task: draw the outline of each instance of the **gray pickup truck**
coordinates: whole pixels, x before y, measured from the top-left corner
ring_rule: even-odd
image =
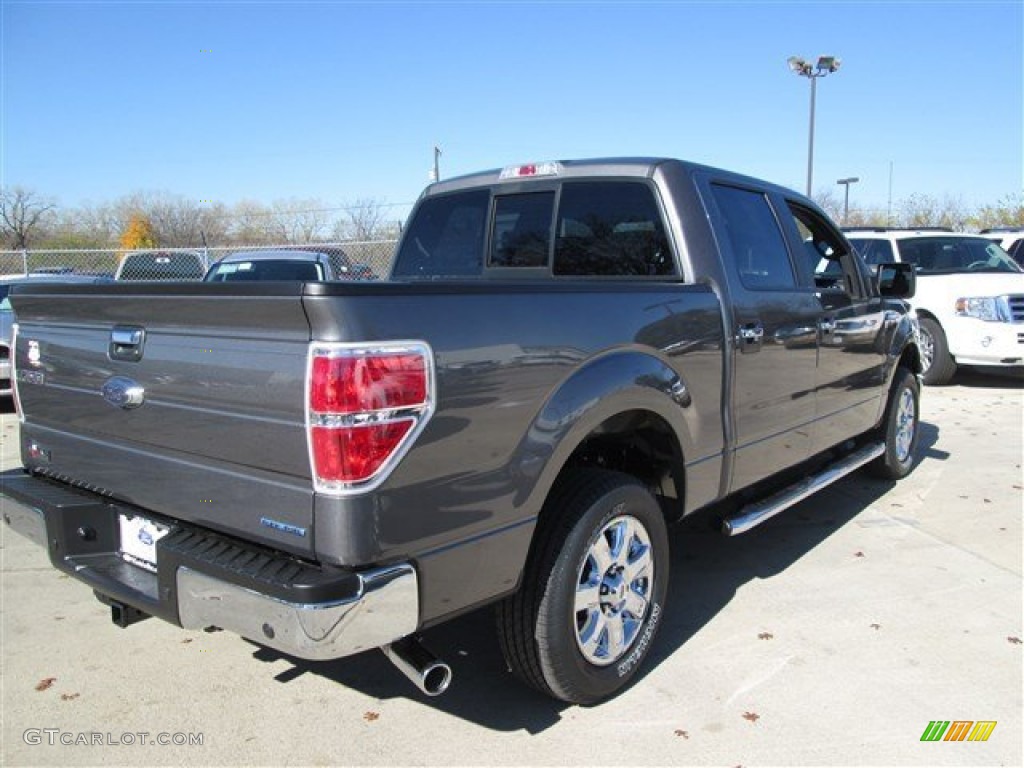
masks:
[[[913,270],[884,264],[873,277],[839,231],[811,201],[787,189],[724,171],[664,158],[531,164],[435,183],[419,199],[399,246],[390,280],[378,282],[259,282],[20,286],[11,294],[18,319],[14,359],[23,469],[2,476],[2,516],[15,529],[44,545],[54,566],[90,586],[122,627],[152,615],[189,629],[216,626],[298,658],[333,659],[380,647],[425,693],[445,690],[452,670],[420,643],[419,631],[486,604],[496,604],[501,645],[510,669],[531,686],[564,701],[587,704],[612,696],[635,677],[668,610],[669,524],[700,509],[724,509],[723,532],[737,535],[864,464],[892,480],[911,471],[917,445],[920,359],[916,323],[903,300],[914,292]]]

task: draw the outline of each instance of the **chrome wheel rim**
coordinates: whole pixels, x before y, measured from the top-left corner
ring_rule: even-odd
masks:
[[[895,445],[896,458],[902,463],[906,461],[910,455],[916,427],[916,407],[913,394],[910,389],[904,389],[900,393],[896,416]]]
[[[648,614],[654,585],[655,569],[650,537],[646,529],[636,518],[626,515],[611,519],[593,539],[578,570],[575,597],[575,634],[578,648],[587,661],[597,666],[609,666],[625,655],[637,637]]]
[[[934,337],[923,328],[919,328],[920,352],[922,368],[922,372],[926,372],[931,366],[934,360],[935,348]]]

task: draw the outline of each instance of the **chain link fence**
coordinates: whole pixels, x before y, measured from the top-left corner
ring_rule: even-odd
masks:
[[[246,251],[288,250],[321,251],[345,262],[352,273],[366,279],[384,280],[389,276],[397,243],[396,239],[382,241],[293,244],[274,246],[231,246],[196,249],[171,248],[131,251],[121,249],[0,251],[0,279],[30,275],[82,275],[124,280],[200,280],[212,264],[224,257]]]

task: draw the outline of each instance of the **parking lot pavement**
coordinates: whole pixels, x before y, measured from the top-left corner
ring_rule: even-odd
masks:
[[[189,765],[295,764],[308,765],[1020,765],[1022,761],[1022,391],[1019,382],[973,375],[924,392],[921,461],[911,476],[895,486],[855,475],[737,539],[726,539],[698,524],[675,531],[669,610],[643,678],[616,699],[592,708],[561,706],[523,688],[504,670],[488,609],[427,632],[426,642],[453,665],[454,681],[447,695],[423,698],[377,651],[321,665],[289,660],[227,633],[186,632],[156,620],[119,630],[87,588],[50,568],[42,551],[4,528],[2,535],[2,763],[6,765]],[[935,721],[995,721],[988,741],[922,741],[922,734]],[[17,421],[10,413],[0,419],[0,457],[5,467],[16,466]]]

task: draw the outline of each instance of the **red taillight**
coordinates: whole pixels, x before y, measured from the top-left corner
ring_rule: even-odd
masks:
[[[396,464],[431,414],[433,405],[433,367],[429,346],[418,342],[372,345],[314,344],[310,353],[307,420],[314,485],[320,492],[339,493],[367,490],[383,481],[389,469]]]
[[[421,355],[413,354],[370,355],[335,357],[315,357],[313,361],[310,404],[310,410],[321,413],[350,414],[421,405],[425,402],[427,392],[426,359]]]

